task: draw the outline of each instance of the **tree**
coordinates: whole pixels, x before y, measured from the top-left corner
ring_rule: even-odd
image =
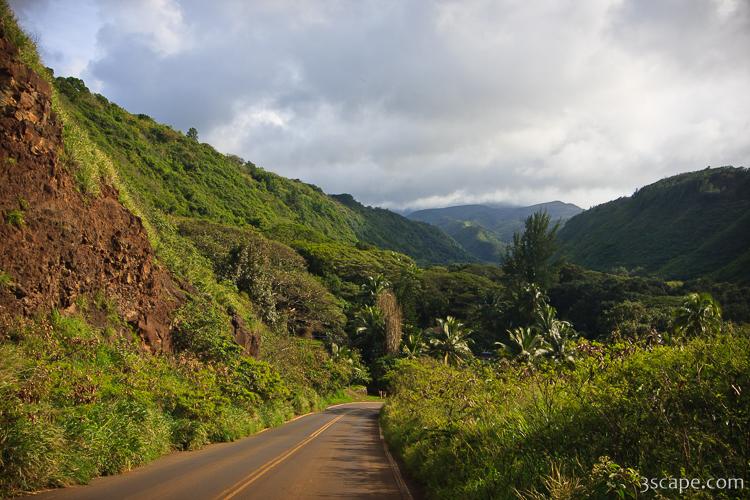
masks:
[[[496,343],[497,347],[506,354],[514,358],[524,362],[531,361],[544,353],[543,348],[543,338],[533,329],[529,327],[518,327],[507,331],[508,340]]]
[[[196,141],[198,141],[198,132],[196,128],[192,127],[190,127],[187,132],[186,136],[190,139]]]
[[[536,314],[537,323],[536,324],[543,339],[544,343],[540,353],[557,361],[573,362],[573,357],[571,353],[568,349],[569,341],[573,339],[576,333],[570,322],[558,320],[556,316],[556,310],[553,306],[546,304],[542,304]]]
[[[673,323],[673,329],[676,333],[688,336],[695,336],[716,333],[721,329],[722,323],[722,312],[719,303],[708,293],[690,293],[682,304],[675,312]]]
[[[427,346],[422,331],[415,329],[409,333],[404,340],[401,351],[407,359],[415,359],[425,354],[427,350]]]
[[[459,322],[456,318],[449,316],[445,319],[437,319],[437,327],[433,330],[433,334],[430,339],[430,352],[441,359],[445,365],[458,365],[469,359],[473,356],[469,346],[472,341],[468,338],[472,331],[465,328],[464,324]]]
[[[402,312],[395,295],[390,289],[384,289],[377,294],[376,301],[376,306],[380,311],[384,321],[385,331],[385,350],[386,354],[395,354],[398,352],[402,336]]]
[[[355,342],[361,349],[363,356],[369,364],[384,354],[385,332],[386,326],[382,313],[378,307],[374,306],[365,306],[356,315],[355,320],[358,326],[356,329],[357,337]]]
[[[370,303],[375,303],[379,295],[384,291],[390,288],[391,284],[383,274],[379,274],[376,276],[372,276],[368,277],[366,282],[361,287],[362,291],[366,299],[369,299]]]
[[[549,287],[554,276],[554,271],[551,261],[556,249],[556,235],[559,228],[559,221],[552,226],[550,217],[547,212],[536,212],[525,220],[524,233],[514,233],[513,241],[506,254],[503,270],[510,280],[520,287],[524,284],[537,284],[545,290]]]

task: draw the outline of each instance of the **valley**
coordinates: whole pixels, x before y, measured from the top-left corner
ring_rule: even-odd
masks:
[[[750,478],[750,173],[746,167],[693,168],[642,187],[633,194],[586,209],[559,201],[523,206],[492,204],[431,208],[403,215],[361,203],[350,194],[332,194],[200,141],[196,129],[185,133],[142,113],[131,113],[75,77],[58,77],[41,61],[36,41],[20,28],[11,7],[0,0],[0,493],[0,497],[81,498],[307,498],[323,496],[354,498],[558,498],[641,498],[644,478]],[[726,492],[726,498],[746,498],[748,485]]]

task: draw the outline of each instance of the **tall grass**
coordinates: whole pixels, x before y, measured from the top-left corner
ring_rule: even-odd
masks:
[[[321,409],[328,401],[313,388],[293,381],[294,396],[289,393],[275,371],[267,363],[219,352],[224,362],[202,361],[187,349],[176,357],[145,354],[137,337],[118,321],[105,328],[92,327],[83,316],[68,316],[55,312],[47,317],[6,322],[0,328],[0,491],[0,498],[45,487],[87,482],[95,476],[119,473],[150,461],[172,450],[195,449],[211,442],[234,440],[270,426],[279,425],[295,414]],[[346,380],[333,379],[326,389],[336,395]],[[313,363],[307,367],[324,372],[333,368],[323,360],[319,365]],[[81,301],[83,312],[89,306]]]
[[[465,369],[453,369],[428,361],[402,363],[392,377],[392,395],[381,417],[387,439],[404,459],[409,470],[438,498],[514,498],[518,494],[552,496],[553,490],[584,488],[571,498],[635,495],[638,477],[747,477],[750,454],[750,382],[750,338],[746,329],[714,337],[695,339],[684,345],[630,350],[595,348],[571,370],[554,369],[534,371],[517,367],[496,368],[484,364]],[[626,478],[608,487],[606,474]]]

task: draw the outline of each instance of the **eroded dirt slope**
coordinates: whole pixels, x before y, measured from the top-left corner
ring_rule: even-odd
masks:
[[[0,314],[32,314],[54,308],[74,309],[77,297],[100,292],[115,302],[124,318],[135,327],[152,350],[169,350],[171,345],[170,323],[181,296],[178,288],[164,269],[155,264],[153,252],[141,221],[121,205],[114,187],[103,186],[100,195],[93,197],[81,194],[70,171],[61,162],[63,147],[60,122],[51,109],[51,89],[48,83],[17,59],[16,49],[0,34],[0,270],[10,277],[11,283],[0,287]]]

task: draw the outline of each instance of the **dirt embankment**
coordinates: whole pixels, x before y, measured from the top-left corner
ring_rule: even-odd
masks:
[[[122,206],[115,188],[103,186],[100,195],[93,197],[81,195],[71,174],[61,160],[63,146],[60,121],[51,109],[51,89],[48,83],[18,60],[16,50],[0,33],[0,272],[10,277],[11,283],[0,284],[0,314],[27,315],[56,308],[74,308],[77,297],[100,292],[115,302],[122,316],[137,329],[152,351],[171,350],[171,318],[180,301],[179,289],[165,270],[155,264],[153,252],[141,221]]]

